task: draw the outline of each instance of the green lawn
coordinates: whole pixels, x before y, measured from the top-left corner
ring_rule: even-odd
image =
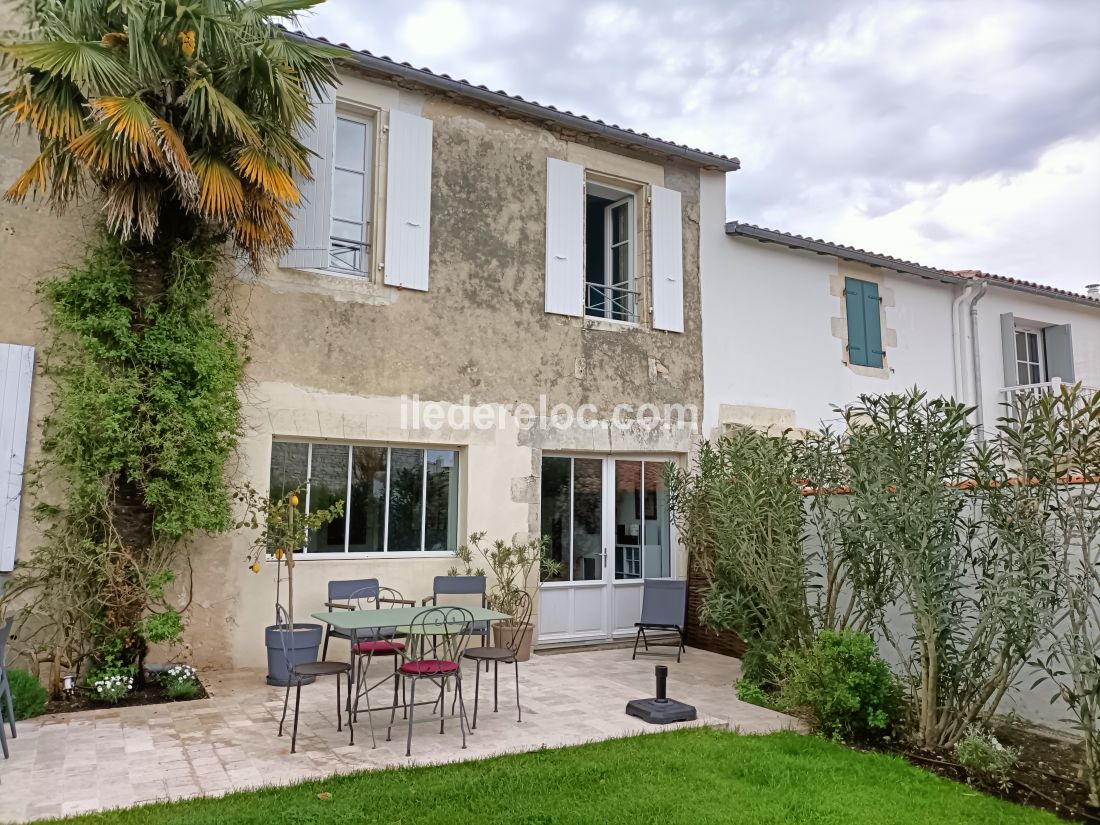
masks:
[[[743,736],[706,729],[694,729],[443,766],[395,769],[181,803],[166,803],[63,820],[72,823],[150,823],[154,825],[299,825],[331,823],[522,825],[541,823],[591,825],[742,823],[788,825],[860,825],[996,823],[1058,823],[1054,816],[1001,801],[913,767],[898,758],[856,752],[817,738],[785,733],[762,736]],[[320,792],[332,794],[330,800],[317,799]]]

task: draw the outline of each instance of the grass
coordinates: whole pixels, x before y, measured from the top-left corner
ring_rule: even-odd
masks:
[[[363,773],[215,798],[160,804],[65,819],[66,823],[117,825],[152,823],[159,825],[315,825],[338,823],[402,825],[476,823],[480,825],[572,825],[751,823],[755,825],[823,825],[985,823],[1004,825],[1058,823],[1053,815],[1004,802],[911,766],[899,758],[856,752],[822,739],[787,733],[747,737],[709,729],[692,729],[602,742],[578,747],[503,756],[481,761]]]

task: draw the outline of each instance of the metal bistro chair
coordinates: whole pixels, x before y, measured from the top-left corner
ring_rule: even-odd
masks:
[[[416,615],[407,628],[408,647],[402,653],[404,660],[397,670],[398,677],[402,683],[409,682],[407,750],[405,756],[411,756],[411,747],[417,683],[425,679],[439,687],[439,694],[432,704],[440,708],[440,734],[445,733],[445,713],[444,694],[449,681],[454,680],[459,706],[458,715],[462,737],[462,749],[466,748],[466,714],[462,691],[462,677],[460,663],[471,637],[474,620],[471,611],[463,607],[443,606],[425,609]],[[387,731],[387,742],[391,737],[397,705],[395,701]],[[368,694],[368,715],[370,710]]]
[[[422,600],[422,605],[438,605],[440,596],[453,595],[469,595],[480,596],[480,607],[487,607],[487,601],[486,576],[468,575],[470,576],[435,576],[433,582],[433,595]],[[480,637],[482,646],[488,646],[490,630],[488,621],[475,621],[472,626],[471,635]],[[488,663],[486,663],[486,672],[488,672]]]
[[[335,580],[329,581],[327,587],[328,599],[325,603],[326,608],[331,611],[340,610],[351,610],[356,608],[355,599],[372,591],[377,592],[379,588],[379,580],[374,578],[351,580]],[[322,651],[321,660],[326,661],[330,636],[351,641],[352,635],[349,631],[343,630],[326,623]]]
[[[280,722],[278,736],[282,736],[288,705],[290,689],[293,684],[296,692],[292,736],[291,753],[296,753],[296,739],[298,724],[301,687],[305,679],[312,677],[336,676],[336,701],[338,732],[342,730],[341,721],[344,708],[341,698],[340,685],[341,677],[347,675],[349,696],[352,689],[352,667],[350,663],[318,661],[295,664],[287,648],[287,639],[292,630],[288,614],[283,605],[276,605],[276,622],[288,673],[283,712]],[[349,745],[354,745],[353,715],[349,714],[348,724],[350,733]]]
[[[374,656],[392,658],[394,673],[396,673],[401,651],[405,650],[405,642],[399,638],[398,627],[384,627],[371,630],[367,629],[351,631],[351,660],[357,699]],[[358,610],[383,609],[383,604],[390,608],[402,606],[416,607],[416,600],[406,600],[398,590],[386,587],[372,587],[351,596]],[[365,690],[371,690],[379,686],[391,676],[387,676]],[[350,711],[353,697],[349,695],[348,702]],[[395,702],[397,693],[397,682],[395,678]]]
[[[0,626],[0,697],[3,701],[6,712],[7,721],[13,739],[17,737],[14,714],[12,695],[5,662],[7,644],[11,633],[14,617],[10,616]],[[9,758],[9,750],[2,720],[0,720],[0,745],[5,759]]]
[[[635,623],[637,630],[632,659],[636,659],[639,638],[643,641],[647,653],[649,649],[649,644],[645,634],[645,630],[675,631],[678,635],[676,658],[679,664],[681,652],[686,652],[683,640],[687,598],[687,582],[682,580],[644,579],[641,620]]]
[[[519,647],[525,630],[530,621],[533,606],[530,594],[523,592],[517,598],[513,611],[513,620],[507,631],[498,625],[498,638],[504,642],[504,646],[492,646],[469,649],[464,654],[465,658],[475,661],[475,703],[471,729],[476,729],[478,711],[480,668],[476,663],[482,662],[493,663],[494,695],[494,712],[498,712],[498,672],[499,664],[513,664],[515,668],[517,707],[517,722],[522,722],[522,714],[520,702],[518,661]]]

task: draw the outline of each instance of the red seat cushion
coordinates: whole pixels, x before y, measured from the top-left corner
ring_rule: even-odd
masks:
[[[458,665],[456,662],[444,660],[421,660],[423,661],[407,662],[398,667],[401,672],[411,675],[435,675],[439,674],[452,673],[458,670]]]
[[[378,655],[389,654],[394,654],[399,651],[405,649],[405,642],[397,640],[377,640],[373,641],[366,641],[360,642],[355,645],[356,652],[363,654],[374,654]]]

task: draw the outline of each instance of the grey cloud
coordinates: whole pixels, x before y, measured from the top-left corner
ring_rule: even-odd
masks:
[[[1100,135],[1100,4],[1092,0],[891,0],[766,0],[598,3],[568,0],[524,6],[525,19],[499,26],[500,10],[518,7],[484,0],[463,0],[459,5],[472,24],[472,39],[463,49],[410,55],[399,34],[403,20],[429,7],[427,2],[329,0],[306,26],[311,32],[592,117],[742,158],[730,192],[738,217],[759,220],[772,215],[785,230],[803,231],[782,217],[836,211],[838,202],[872,218],[903,207],[914,187],[925,191],[991,175],[1031,170],[1044,151],[1063,140]],[[951,241],[933,228],[914,227],[930,240]]]

